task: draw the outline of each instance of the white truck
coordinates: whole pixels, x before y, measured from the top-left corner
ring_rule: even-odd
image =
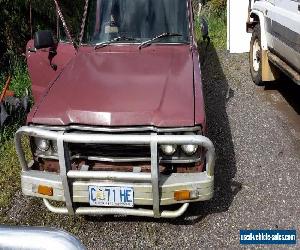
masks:
[[[264,82],[276,80],[280,77],[280,72],[282,72],[289,76],[294,82],[300,85],[300,0],[250,0],[249,5],[249,15],[247,23],[247,32],[252,34],[250,49],[250,69],[253,81],[258,85],[262,85]]]

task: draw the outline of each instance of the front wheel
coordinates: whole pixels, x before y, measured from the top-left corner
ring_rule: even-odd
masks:
[[[261,36],[260,25],[259,24],[254,27],[254,29],[252,35],[250,46],[250,55],[249,59],[250,65],[250,72],[253,80],[256,85],[263,85],[262,76],[262,55],[261,40]]]

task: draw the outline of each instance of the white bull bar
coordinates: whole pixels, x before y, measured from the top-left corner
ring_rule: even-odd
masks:
[[[177,144],[175,145],[191,144],[198,145],[206,149],[206,175],[212,178],[214,174],[215,154],[215,150],[212,142],[206,137],[199,135],[159,135],[155,133],[149,134],[133,135],[123,134],[125,135],[115,134],[98,134],[70,133],[63,131],[57,132],[29,126],[24,126],[17,131],[15,138],[16,149],[20,162],[23,171],[29,171],[21,141],[23,135],[42,138],[57,141],[58,154],[60,169],[60,175],[62,182],[64,195],[65,199],[66,207],[55,207],[50,204],[47,199],[43,199],[46,206],[50,211],[57,213],[74,215],[75,214],[83,215],[92,214],[100,215],[115,214],[153,217],[174,218],[182,215],[188,207],[189,203],[184,203],[178,210],[172,211],[160,211],[159,173],[158,154],[158,145],[163,144]],[[67,145],[66,143],[79,143],[102,144],[129,144],[150,145],[151,157],[151,173],[116,172],[112,171],[100,171],[96,172],[82,171],[74,171],[70,170],[70,162]],[[89,207],[79,207],[74,209],[70,193],[70,186],[68,180],[77,178],[84,179],[96,179],[120,181],[146,181],[151,182],[152,187],[153,205],[153,209],[115,208]]]

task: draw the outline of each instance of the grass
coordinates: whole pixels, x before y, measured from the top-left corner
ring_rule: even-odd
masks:
[[[204,9],[202,13],[202,16],[207,20],[209,27],[209,35],[211,39],[211,44],[214,48],[219,49],[226,49],[227,35],[226,36],[227,30],[226,22],[227,18],[226,15],[226,11],[224,11],[220,13],[212,12],[205,9]],[[198,21],[196,17],[195,25],[195,29],[198,42],[199,41],[201,41],[201,30],[199,21]]]
[[[226,49],[227,36],[226,35],[227,30],[226,21],[226,17],[225,13],[219,16],[217,15],[210,15],[208,16],[209,30],[209,34],[211,38],[212,43],[216,49]]]
[[[11,90],[14,91],[14,92],[17,97],[21,97],[25,95],[28,91],[29,93],[30,85],[30,81],[29,76],[27,70],[27,66],[22,63],[18,63],[15,67],[13,72],[13,78],[11,84]]]
[[[13,72],[12,75],[12,80],[10,86],[10,90],[14,91],[15,95],[15,96],[20,97],[24,96],[29,89],[30,87],[30,81],[26,65],[23,61],[17,60],[16,61],[12,67],[11,71]],[[9,73],[4,73],[3,71],[1,75],[0,73],[0,89],[2,90],[6,80]]]
[[[0,129],[0,196],[0,207],[1,211],[9,206],[13,196],[16,191],[20,189],[20,169],[17,155],[15,150],[13,137],[17,129],[21,126],[24,121],[25,114],[19,114],[13,121],[13,122],[1,128]],[[12,81],[9,89],[13,91],[16,97],[21,97],[25,95],[28,90],[30,86],[30,81],[25,63],[21,61],[17,60],[12,67]],[[0,88],[1,92],[7,78],[8,73],[0,73]],[[24,147],[28,153],[29,150],[28,143],[24,143]]]
[[[18,159],[14,145],[14,140],[10,140],[6,141],[0,149],[0,189],[2,190],[0,193],[0,207],[5,208],[9,206],[11,199],[16,191],[20,188],[20,169]],[[27,141],[24,146],[28,154],[29,147]]]
[[[11,207],[12,202],[14,197],[19,190],[21,190],[21,185],[20,174],[21,168],[18,159],[14,144],[14,140],[11,139],[0,145],[0,191],[1,189],[0,196],[0,224],[15,224],[10,218],[7,213]],[[25,153],[26,159],[29,159],[30,152],[29,141],[27,137],[22,140],[22,144]]]

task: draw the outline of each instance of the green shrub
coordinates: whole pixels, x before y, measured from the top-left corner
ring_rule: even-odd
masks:
[[[11,83],[9,89],[13,91],[14,92],[16,97],[21,97],[25,95],[26,93],[30,91],[30,79],[28,74],[27,67],[26,63],[18,58],[13,61],[11,67],[10,65],[10,69],[5,72],[0,73],[0,92],[1,92],[6,80],[8,75],[9,75],[9,72],[12,72],[12,78]]]
[[[227,38],[226,31],[227,28],[226,23],[226,14],[224,11],[223,13],[213,14],[208,15],[207,17],[209,25],[209,35],[213,44],[215,48],[220,49],[225,49],[226,47]]]
[[[208,3],[211,7],[212,12],[214,12],[218,14],[222,14],[226,8],[226,2],[228,1],[224,0],[212,0]]]
[[[203,11],[201,15],[207,20],[209,27],[209,36],[211,39],[211,45],[215,47],[217,49],[225,49],[226,47],[226,43],[227,39],[226,34],[226,27],[227,29],[226,22],[226,14],[223,10],[223,13],[219,14],[213,13],[207,11]],[[198,18],[196,18],[195,21],[195,30],[197,41],[200,42],[202,38],[201,35],[201,31],[200,24]]]
[[[12,76],[12,80],[9,89],[13,91],[16,97],[24,97],[27,93],[30,97],[30,81],[28,73],[26,64],[22,61],[16,60],[11,68]],[[13,137],[16,130],[23,124],[25,119],[25,115],[23,111],[14,113],[13,120],[9,122],[9,125],[4,126],[0,128],[0,144],[1,144]],[[0,76],[0,92],[2,92],[3,84],[4,86],[7,76],[7,74],[2,73]],[[31,103],[28,104],[31,105]]]
[[[29,92],[30,90],[30,79],[27,70],[27,66],[25,63],[18,61],[13,68],[13,76],[10,89],[15,92],[15,96],[20,97],[24,96],[27,91]]]

